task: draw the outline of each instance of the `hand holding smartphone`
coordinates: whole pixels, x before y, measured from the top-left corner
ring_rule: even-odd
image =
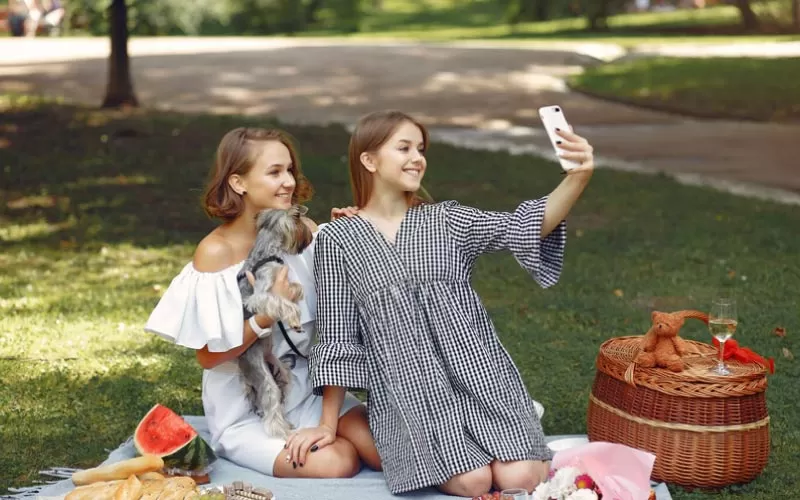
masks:
[[[538,111],[546,132],[556,153],[565,152],[558,145],[558,141],[565,140],[557,134],[556,129],[570,131],[571,129],[560,106],[556,105],[541,107]],[[573,169],[580,166],[579,163],[559,157],[560,164],[565,171]]]

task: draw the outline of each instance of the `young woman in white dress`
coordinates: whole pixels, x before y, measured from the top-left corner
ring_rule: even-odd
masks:
[[[289,208],[292,204],[307,201],[312,193],[311,185],[302,174],[296,151],[282,131],[239,127],[222,138],[204,199],[206,213],[224,221],[199,243],[193,258],[173,280],[149,318],[145,329],[180,345],[195,349],[198,362],[204,369],[202,379],[202,400],[213,447],[219,455],[237,464],[277,477],[331,478],[354,476],[360,469],[362,460],[371,468],[380,469],[380,461],[367,423],[365,407],[351,394],[346,394],[342,402],[336,431],[309,448],[305,454],[292,460],[284,440],[268,435],[246,399],[236,359],[261,336],[272,335],[274,353],[291,368],[291,387],[285,403],[287,417],[296,429],[318,426],[323,410],[323,397],[313,395],[309,377],[307,357],[316,333],[316,298],[313,271],[313,243],[301,255],[283,257],[287,265],[271,290],[289,297],[288,281],[300,283],[304,291],[301,307],[302,332],[286,329],[289,343],[272,318],[261,316],[245,317],[236,277],[256,238],[255,215],[265,208]],[[332,216],[346,214],[347,210],[333,209]],[[318,229],[313,221],[305,220],[315,234]]]

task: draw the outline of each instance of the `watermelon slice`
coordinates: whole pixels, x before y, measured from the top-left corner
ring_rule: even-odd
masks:
[[[138,425],[134,435],[134,444],[137,451],[143,455],[154,455],[160,457],[164,460],[166,472],[199,475],[205,474],[210,470],[210,466],[217,458],[213,450],[183,418],[165,406],[156,404],[145,416]]]

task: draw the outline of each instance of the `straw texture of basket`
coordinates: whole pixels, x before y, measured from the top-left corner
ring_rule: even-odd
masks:
[[[613,338],[602,344],[596,363],[597,371],[590,398],[588,413],[588,436],[591,441],[603,441],[623,444],[656,454],[652,478],[690,488],[715,488],[749,482],[759,475],[767,463],[770,448],[769,421],[765,398],[767,368],[755,363],[744,364],[733,361],[725,361],[732,373],[728,376],[713,375],[710,370],[716,363],[716,349],[711,345],[685,340],[694,353],[685,357],[686,369],[678,374],[659,368],[630,368],[639,348],[640,336]]]

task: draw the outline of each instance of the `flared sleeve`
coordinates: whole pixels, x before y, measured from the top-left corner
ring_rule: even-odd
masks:
[[[541,287],[546,288],[557,283],[561,273],[566,242],[566,221],[562,221],[544,240],[540,238],[547,200],[547,196],[539,199],[522,202],[513,212],[484,211],[462,205],[453,201],[444,203],[447,220],[447,225],[452,237],[471,263],[481,254],[504,250],[510,251],[521,266],[527,271]]]
[[[190,262],[172,281],[145,324],[145,331],[156,334],[176,344],[198,350],[206,345],[211,352],[224,352],[242,345],[244,322],[242,300],[236,278],[240,265],[233,266],[218,272],[198,272]]]
[[[358,309],[352,292],[348,283],[344,257],[340,245],[322,230],[317,235],[314,254],[314,271],[316,282],[317,304],[317,328],[318,342],[312,347],[309,362],[313,390],[316,395],[321,395],[324,386],[338,386],[353,389],[367,387],[366,350],[361,336]]]

